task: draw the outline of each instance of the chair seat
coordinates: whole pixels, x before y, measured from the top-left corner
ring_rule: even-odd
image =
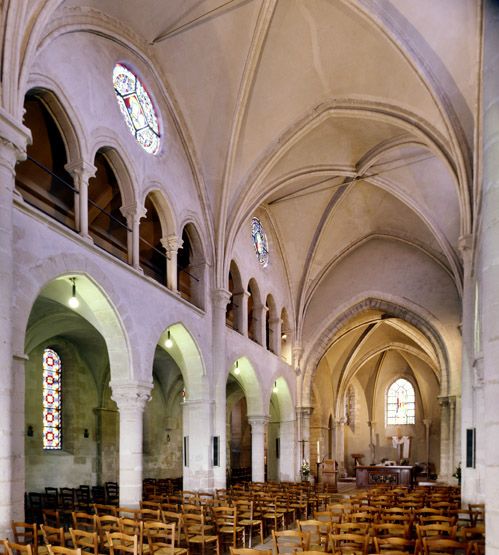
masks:
[[[189,543],[196,543],[211,542],[216,541],[218,540],[218,536],[208,536],[199,535],[195,536],[189,537]]]
[[[172,551],[171,547],[164,547],[157,549],[154,551],[154,555],[187,555],[188,553],[188,549],[184,548],[174,548]]]

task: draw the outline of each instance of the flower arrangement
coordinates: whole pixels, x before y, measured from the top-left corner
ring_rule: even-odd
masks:
[[[461,485],[461,475],[462,477],[461,468],[461,463],[459,463],[459,464],[452,476],[456,478],[458,480],[458,484]]]
[[[310,474],[310,465],[309,463],[305,458],[302,462],[300,470],[301,476],[304,478],[308,478],[308,477]]]

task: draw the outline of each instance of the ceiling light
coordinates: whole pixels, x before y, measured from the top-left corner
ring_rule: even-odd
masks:
[[[277,382],[275,381],[273,389],[273,393],[277,393],[278,391]]]
[[[74,278],[69,278],[72,283],[72,296],[68,299],[68,304],[71,308],[75,309],[79,307],[79,301],[77,297],[76,296],[76,278],[72,277]]]
[[[238,365],[238,360],[236,360],[235,364],[234,373],[235,375],[239,375],[240,374],[239,363]]]
[[[167,334],[167,338],[164,344],[167,349],[168,349],[172,348],[173,344],[173,342],[170,336],[170,330],[168,330]]]
[[[284,332],[283,334],[282,332],[281,339],[284,341],[286,341],[287,337],[287,334]]]

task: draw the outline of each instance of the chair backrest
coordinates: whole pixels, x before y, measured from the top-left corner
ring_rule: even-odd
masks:
[[[149,552],[151,555],[160,549],[167,548],[173,553],[175,547],[176,533],[175,529],[176,527],[175,523],[166,524],[161,522],[147,521],[144,524],[144,535],[146,536],[149,548]]]
[[[57,509],[59,506],[59,493],[57,487],[45,487],[45,492],[44,496],[45,498],[44,502],[44,506],[48,508]]]
[[[325,541],[332,530],[332,522],[326,522],[313,519],[308,520],[298,520],[298,528],[300,531],[309,533],[310,537],[309,541],[309,545],[316,546],[320,546],[322,542],[320,541],[323,537]]]
[[[450,538],[455,539],[457,531],[457,526],[450,526],[446,524],[440,524],[436,524],[422,525],[417,525],[416,528],[418,538],[421,540],[426,537],[446,538]]]
[[[14,555],[35,555],[35,551],[32,544],[22,544],[5,540],[7,543],[8,549],[8,553]]]
[[[112,505],[95,503],[94,502],[93,506],[95,514],[99,516],[106,515],[118,516],[117,515],[117,507]]]
[[[45,545],[50,545],[65,546],[65,535],[63,527],[54,527],[42,524],[40,527],[41,529]]]
[[[142,508],[136,513],[137,519],[144,521],[161,521],[161,510],[159,507],[155,509],[149,508]]]
[[[60,527],[60,512],[56,509],[51,509],[45,508],[42,510],[43,518],[43,523],[46,525],[58,528]]]
[[[307,532],[302,532],[298,530],[290,530],[278,531],[272,530],[272,538],[274,550],[277,554],[282,553],[293,553],[297,551],[304,551],[309,549],[310,541],[310,534]]]
[[[370,538],[368,534],[341,533],[343,534],[330,534],[329,541],[330,539],[330,547],[333,553],[350,553],[354,550],[356,553],[367,554],[369,540]]]
[[[106,536],[109,548],[110,555],[117,555],[117,553],[129,553],[133,555],[139,555],[138,548],[138,540],[137,535],[130,535],[119,532],[106,532]]]
[[[83,551],[93,553],[93,555],[99,555],[99,539],[98,535],[96,531],[90,531],[70,528],[70,533],[72,541],[74,548],[79,548]]]
[[[37,527],[36,523],[28,523],[20,521],[12,521],[11,525],[15,544],[26,545],[30,544],[33,545],[33,551],[35,555],[37,554],[38,538]]]
[[[96,516],[97,531],[99,535],[101,541],[103,544],[106,540],[108,532],[121,532],[121,524],[119,518],[111,515],[104,515],[100,516]]]
[[[375,537],[403,537],[408,539],[410,536],[410,527],[401,524],[391,523],[374,523],[371,528],[372,530],[372,535]]]
[[[399,551],[411,553],[414,553],[415,541],[407,538],[395,537],[375,537],[374,542],[376,553],[382,553],[385,551],[393,552],[395,551]]]
[[[264,550],[248,548],[235,548],[231,546],[230,547],[230,555],[272,555],[272,550]]]
[[[462,553],[466,549],[466,545],[454,539],[443,539],[423,538],[423,548],[425,555],[429,555],[432,553],[440,554],[443,553]]]
[[[72,518],[73,528],[92,532],[97,530],[96,519],[96,515],[91,514],[82,512],[72,512]]]
[[[81,555],[81,549],[79,548],[69,548],[61,546],[52,545],[48,545],[47,548],[50,555]]]
[[[64,487],[60,489],[60,504],[62,509],[74,511],[75,506],[75,492],[73,488],[68,488]]]

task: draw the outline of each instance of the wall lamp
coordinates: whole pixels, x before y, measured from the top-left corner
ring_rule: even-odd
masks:
[[[173,344],[173,341],[170,336],[170,330],[168,330],[167,333],[167,338],[164,344],[167,349],[168,349],[172,348]]]
[[[72,295],[69,299],[68,301],[68,305],[73,309],[75,309],[79,307],[79,301],[76,295],[76,279],[77,278],[73,277],[69,279],[72,283]]]

